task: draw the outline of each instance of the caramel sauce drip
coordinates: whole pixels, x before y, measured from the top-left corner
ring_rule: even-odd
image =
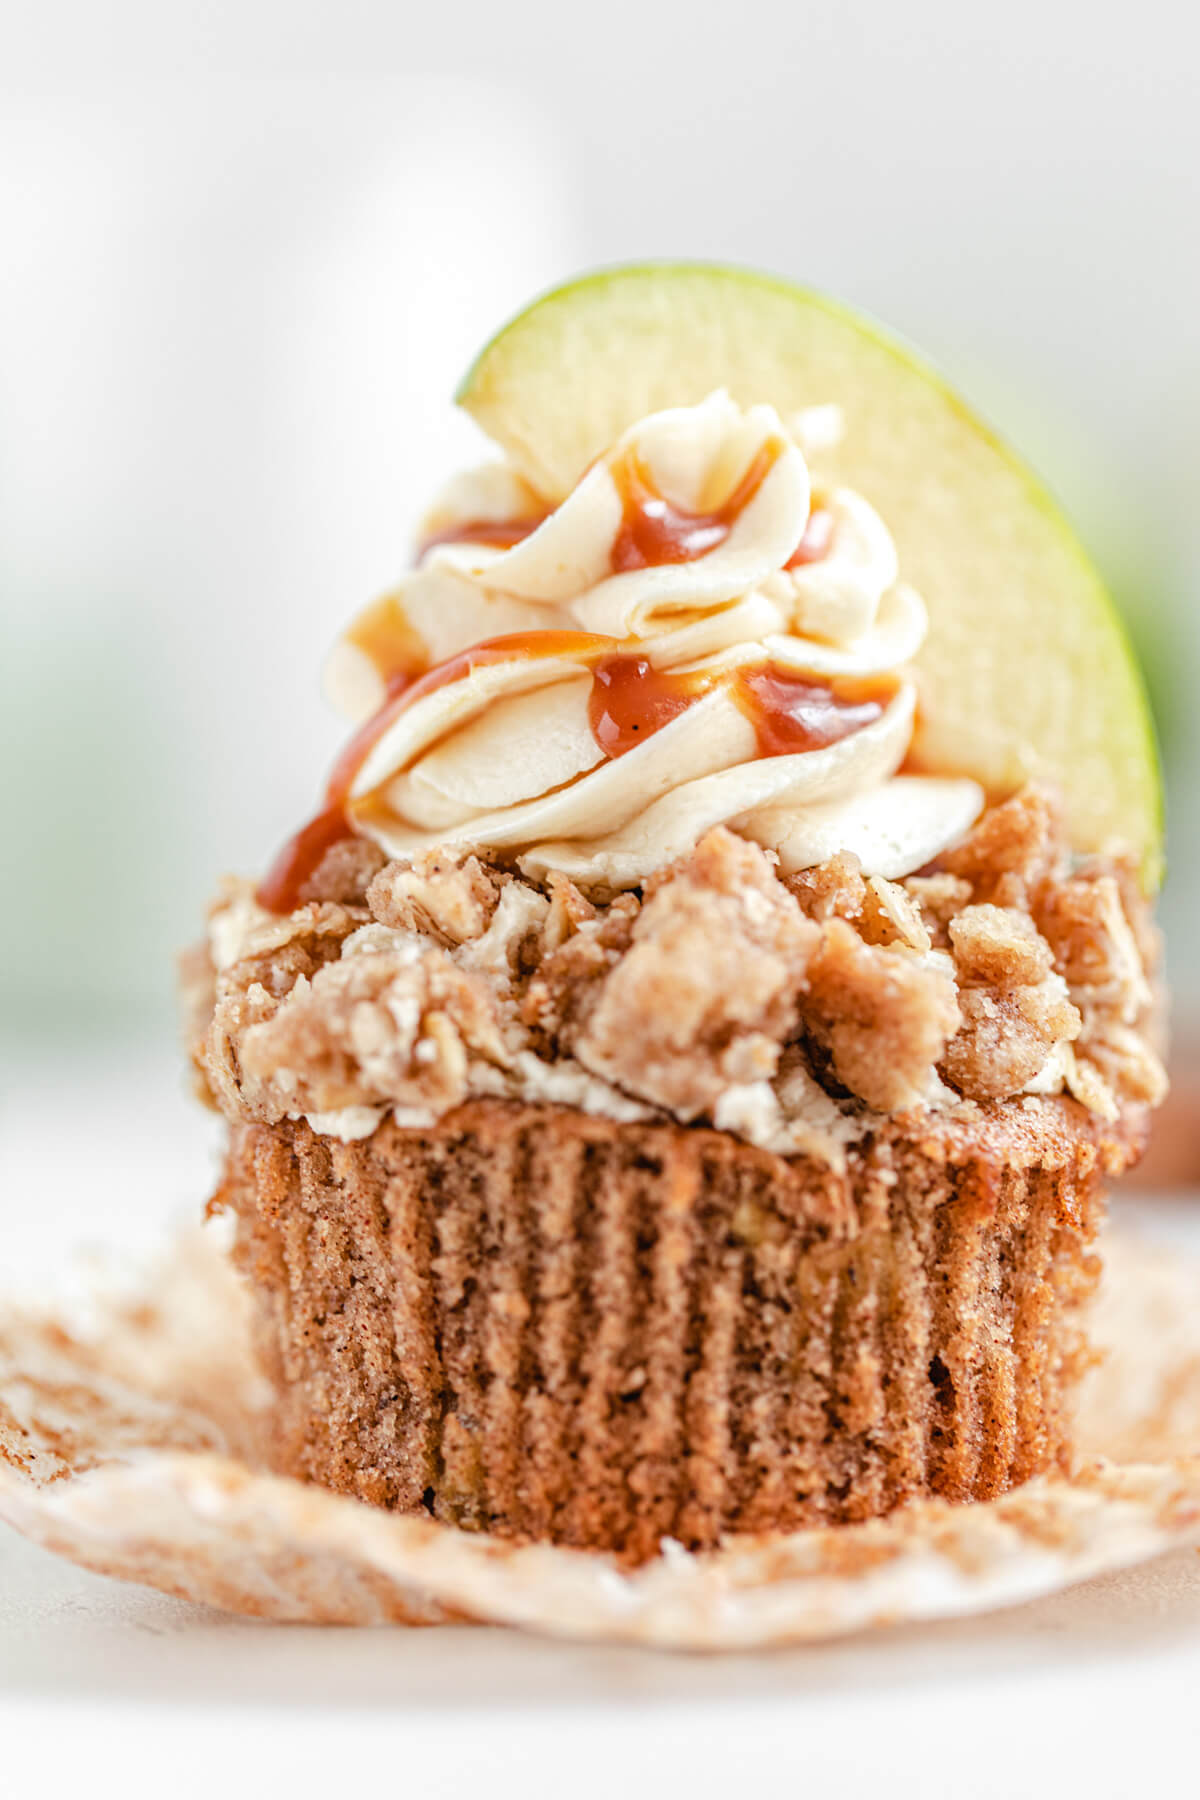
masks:
[[[598,746],[611,758],[619,757],[662,728],[718,683],[716,671],[676,671],[656,669],[646,658],[627,653],[619,653],[602,659],[595,667],[589,703],[589,724]]]
[[[708,554],[726,541],[744,508],[753,499],[785,446],[772,438],[764,443],[729,496],[712,511],[692,512],[676,505],[653,488],[643,463],[632,451],[614,461],[610,470],[622,503],[622,519],[609,556],[612,573],[623,573],[650,567],[691,562]]]
[[[614,639],[594,634],[559,630],[518,633],[482,641],[415,678],[403,669],[392,675],[383,705],[355,733],[337,759],[328,781],[321,810],[282,847],[256,892],[258,903],[271,912],[285,914],[300,904],[302,892],[330,847],[355,833],[348,805],[354,782],[368,756],[402,711],[420,698],[482,666],[502,661],[569,656],[592,665],[613,648]]]
[[[256,891],[256,899],[267,911],[286,915],[299,905],[302,891],[330,848],[354,834],[344,804],[338,803],[324,809],[289,839],[278,853]]]
[[[481,641],[431,669],[405,690],[402,701],[405,706],[451,682],[461,679],[479,667],[500,662],[547,659],[563,657],[591,666],[615,645],[612,637],[565,629],[549,629],[520,632]]]
[[[391,678],[383,705],[356,731],[340,754],[328,780],[321,810],[284,844],[256,891],[257,902],[270,912],[286,914],[300,904],[302,890],[331,846],[355,834],[346,804],[355,778],[371,749],[388,728],[414,685],[409,676],[401,671]]]
[[[470,520],[442,528],[431,533],[420,541],[417,552],[418,561],[431,549],[443,545],[463,543],[507,550],[522,542],[543,523],[548,514],[544,513],[537,516],[524,519],[501,521]]]
[[[895,676],[820,680],[767,665],[739,670],[734,685],[734,697],[755,728],[759,756],[766,757],[795,754],[826,748],[879,719],[900,688]]]
[[[828,555],[833,543],[835,520],[833,512],[815,500],[798,545],[784,567],[789,570],[815,563]]]
[[[567,657],[593,670],[588,719],[597,743],[610,759],[621,756],[671,722],[706,693],[723,684],[755,728],[758,756],[769,757],[823,749],[880,718],[900,687],[894,675],[825,681],[760,664],[729,670],[658,670],[644,656],[616,650],[613,638],[563,629],[514,634],[480,642],[414,680],[402,673],[393,676],[385,702],[351,739],[334,764],[321,810],[284,845],[257,891],[258,902],[269,911],[285,914],[298,906],[305,886],[332,845],[355,834],[348,803],[354,782],[368,755],[402,711],[422,697],[486,664],[522,658]]]
[[[366,608],[352,623],[345,635],[345,641],[359,649],[369,660],[387,684],[402,675],[413,679],[428,666],[428,657],[424,641],[413,628],[398,596],[386,594]]]
[[[611,759],[626,753],[677,717],[704,694],[723,684],[755,729],[758,757],[769,757],[825,748],[880,718],[900,687],[895,677],[824,680],[786,671],[768,664],[744,665],[724,673],[714,669],[682,671],[656,669],[646,658],[625,652],[600,659],[595,668],[588,717],[596,742]]]

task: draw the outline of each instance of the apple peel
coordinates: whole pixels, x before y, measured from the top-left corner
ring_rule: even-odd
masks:
[[[923,358],[874,322],[818,293],[752,270],[702,263],[647,263],[594,272],[541,296],[487,343],[459,387],[457,399],[543,499],[553,504],[636,421],[665,408],[695,404],[718,388],[746,408],[769,402],[785,417],[834,404],[843,430],[818,451],[820,491],[849,488],[875,507],[895,542],[901,575],[923,596],[931,628],[918,658],[923,703],[915,747],[922,770],[977,779],[994,796],[1014,791],[1023,769],[1036,768],[1061,791],[1075,848],[1097,852],[1118,839],[1139,854],[1148,891],[1162,876],[1162,799],[1154,730],[1139,672],[1119,618],[1072,530],[1040,483]]]

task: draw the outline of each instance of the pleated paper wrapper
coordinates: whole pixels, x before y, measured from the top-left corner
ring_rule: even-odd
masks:
[[[218,1230],[187,1237],[140,1280],[99,1275],[53,1312],[0,1305],[0,1515],[25,1536],[86,1568],[258,1619],[351,1624],[489,1622],[567,1638],[696,1650],[731,1650],[834,1637],[874,1627],[974,1613],[1031,1599],[1200,1539],[1200,1265],[1113,1235],[1091,1334],[1104,1355],[1084,1385],[1075,1476],[1038,1478],[999,1500],[962,1506],[924,1501],[872,1522],[738,1540],[696,1556],[666,1541],[658,1558],[628,1573],[600,1554],[503,1542],[421,1518],[400,1516],[267,1472],[255,1456],[268,1396],[250,1355],[247,1310]]]

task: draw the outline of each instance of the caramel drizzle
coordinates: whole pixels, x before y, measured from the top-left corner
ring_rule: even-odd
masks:
[[[765,758],[823,749],[879,719],[900,688],[897,677],[820,679],[787,671],[767,663],[739,665],[731,670],[657,670],[646,658],[624,652],[601,660],[594,670],[588,720],[597,743],[611,759],[629,752],[717,686],[723,687],[755,728],[757,756]]]
[[[276,914],[292,911],[327,850],[355,832],[348,801],[356,778],[368,755],[402,711],[422,697],[486,664],[518,658],[567,657],[593,671],[588,720],[598,745],[611,760],[638,746],[717,686],[723,686],[754,726],[758,756],[771,757],[822,749],[879,720],[901,684],[895,676],[821,681],[767,664],[743,665],[732,670],[665,671],[656,669],[646,658],[614,649],[614,639],[592,634],[548,630],[486,640],[411,681],[400,675],[382,706],[351,739],[334,765],[321,810],[283,847],[256,893],[260,904]]]
[[[423,645],[394,596],[386,596],[362,613],[347,635],[373,662],[386,684],[385,700],[341,751],[327,784],[322,807],[281,849],[256,892],[260,905],[277,914],[293,910],[329,848],[355,834],[349,795],[367,757],[403,710],[423,697],[489,663],[520,658],[567,657],[593,670],[588,719],[597,743],[610,759],[628,753],[722,682],[754,726],[760,757],[822,749],[879,718],[898,690],[894,677],[873,683],[812,681],[764,664],[727,671],[660,671],[642,656],[615,649],[612,638],[568,630],[532,631],[485,640],[425,671]],[[785,446],[768,439],[720,506],[693,514],[653,490],[642,464],[632,453],[613,462],[612,475],[622,500],[622,520],[609,556],[613,573],[696,560],[725,543],[743,509],[755,496]],[[543,516],[510,522],[468,521],[429,535],[420,545],[419,556],[439,544],[471,543],[512,549],[543,523]],[[813,510],[787,569],[811,563],[828,554],[833,539],[834,516],[821,505]]]
[[[345,635],[345,640],[366,655],[386,686],[401,676],[413,680],[429,665],[425,643],[409,621],[399,595],[386,594],[366,608],[354,619]]]
[[[349,802],[355,781],[369,754],[402,712],[419,699],[487,664],[519,658],[547,658],[567,655],[578,661],[594,662],[613,646],[614,640],[597,635],[563,630],[512,634],[480,642],[416,677],[405,668],[392,673],[380,708],[354,734],[337,759],[329,779],[320,811],[284,844],[255,893],[260,905],[275,913],[288,913],[300,903],[302,891],[330,847],[355,833]]]
[[[513,548],[533,533],[549,515],[544,512],[537,516],[517,520],[499,521],[470,520],[444,527],[429,534],[420,541],[417,551],[418,562],[435,547],[462,543],[506,550]]]
[[[669,500],[653,486],[643,461],[634,449],[610,462],[610,472],[622,501],[622,520],[609,557],[614,573],[698,560],[725,542],[745,507],[752,501],[786,446],[781,439],[766,439],[729,495],[715,508],[693,512]],[[548,510],[516,520],[467,520],[431,531],[418,545],[418,560],[440,545],[467,544],[508,550],[518,545],[547,520]],[[834,517],[828,509],[816,504],[787,569],[816,561],[828,553],[833,533]]]
[[[713,670],[658,670],[643,656],[619,652],[602,659],[594,670],[588,710],[590,728],[597,744],[610,759],[622,756],[671,722],[719,683],[720,673]]]
[[[622,504],[622,517],[609,557],[613,574],[694,561],[711,553],[726,541],[745,507],[753,500],[784,448],[781,440],[769,439],[763,444],[736,485],[720,505],[708,511],[691,512],[668,499],[653,487],[643,462],[632,449],[609,466]]]
[[[734,698],[755,728],[758,756],[766,758],[823,749],[878,721],[899,692],[901,681],[893,675],[822,680],[767,664],[740,669],[733,685]]]
[[[836,520],[833,512],[819,501],[815,501],[811,510],[799,543],[784,567],[788,571],[823,560],[832,550]]]
[[[411,678],[401,670],[391,678],[383,704],[356,732],[340,754],[328,780],[321,809],[283,845],[256,891],[257,902],[272,913],[287,914],[300,904],[302,890],[315,873],[328,849],[355,834],[347,803],[354,780],[371,749],[391,723],[400,702],[411,685]]]

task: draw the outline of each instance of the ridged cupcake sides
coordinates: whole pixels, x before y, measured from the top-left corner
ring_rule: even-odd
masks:
[[[836,1169],[806,1158],[781,1159],[714,1130],[610,1122],[563,1108],[478,1100],[420,1132],[386,1124],[357,1144],[317,1136],[303,1123],[235,1125],[220,1200],[239,1214],[238,1255],[255,1295],[260,1350],[278,1388],[273,1457],[280,1469],[374,1503],[509,1537],[613,1551],[631,1563],[654,1555],[664,1537],[703,1549],[724,1535],[873,1517],[916,1495],[985,1499],[1068,1459],[1071,1390],[1087,1359],[1077,1321],[1097,1271],[1087,1247],[1099,1222],[1103,1170],[1124,1157],[1070,1100],[1003,1107],[965,1131],[933,1121],[887,1120]]]

